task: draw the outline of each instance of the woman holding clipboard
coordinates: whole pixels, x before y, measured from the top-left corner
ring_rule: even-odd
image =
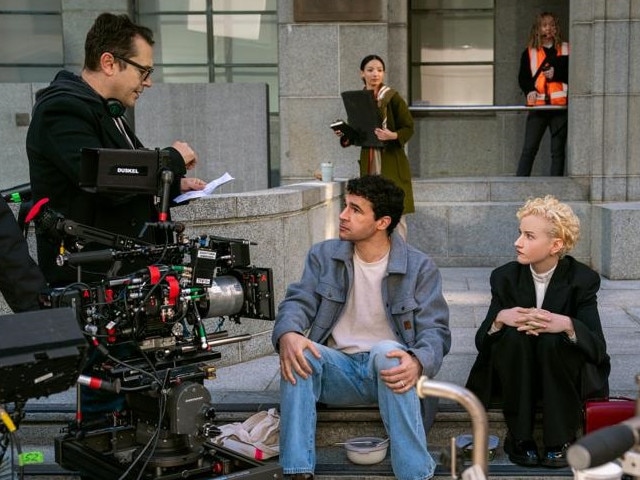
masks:
[[[384,84],[385,64],[381,57],[374,55],[368,55],[361,62],[360,67],[362,79],[365,85],[364,90],[370,93],[376,103],[379,115],[379,126],[374,129],[373,133],[381,146],[367,146],[368,142],[357,142],[338,127],[333,127],[340,138],[340,144],[344,147],[352,145],[361,145],[360,164],[360,175],[377,174],[394,181],[405,192],[404,211],[397,230],[405,239],[407,230],[405,215],[415,211],[409,162],[404,150],[404,146],[414,133],[414,123],[406,102],[398,92]]]

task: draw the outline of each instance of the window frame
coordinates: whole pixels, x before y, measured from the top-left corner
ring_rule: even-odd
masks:
[[[416,86],[414,80],[415,72],[423,67],[474,66],[490,66],[492,71],[491,80],[491,89],[490,94],[493,101],[488,105],[495,105],[495,66],[496,62],[495,57],[495,27],[496,9],[495,0],[493,0],[491,8],[486,7],[464,8],[446,8],[441,7],[437,8],[419,7],[415,6],[416,0],[410,0],[409,5],[408,39],[409,37],[408,70],[409,98],[411,106],[429,108],[429,106],[444,107],[449,105],[438,103],[429,104],[426,100],[414,100],[416,89],[421,89],[421,86]],[[482,13],[491,12],[493,24],[493,51],[494,53],[492,61],[414,61],[415,48],[419,48],[413,40],[413,33],[416,29],[416,25],[418,21],[418,17],[429,13],[440,14],[444,12],[478,12]],[[458,106],[462,107],[467,106],[472,107],[487,104],[465,103]]]
[[[165,10],[159,9],[154,12],[141,11],[140,6],[141,0],[133,0],[133,19],[139,24],[141,16],[146,17],[180,15],[204,15],[207,32],[206,39],[206,63],[190,62],[191,63],[158,62],[154,65],[161,70],[165,68],[206,68],[208,72],[208,83],[215,83],[222,75],[232,79],[234,68],[247,69],[266,69],[265,78],[272,78],[275,69],[277,80],[279,70],[278,59],[274,62],[217,62],[214,41],[214,16],[219,15],[271,15],[277,23],[278,14],[277,9],[253,10],[217,10],[213,8],[213,0],[205,0],[205,10]],[[271,113],[277,113],[279,102],[269,101]],[[278,48],[277,43],[274,47],[276,58],[278,54]]]

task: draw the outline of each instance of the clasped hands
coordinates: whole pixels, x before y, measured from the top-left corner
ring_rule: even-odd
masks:
[[[502,324],[514,327],[519,331],[531,335],[537,336],[541,333],[573,333],[573,325],[572,321],[568,316],[552,313],[544,309],[532,308],[515,307],[500,311],[494,322],[495,326],[501,329]]]
[[[294,372],[305,379],[314,372],[304,356],[304,350],[308,349],[317,359],[322,356],[313,341],[304,336],[294,332],[289,332],[282,335],[279,340],[279,350],[281,377],[292,384],[297,384]],[[400,364],[392,368],[380,371],[380,377],[390,389],[396,393],[405,393],[415,386],[422,372],[422,366],[417,358],[402,350],[395,350],[388,353],[386,357],[399,359]]]

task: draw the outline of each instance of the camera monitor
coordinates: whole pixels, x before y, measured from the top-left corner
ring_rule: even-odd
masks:
[[[80,179],[79,184],[81,188],[92,193],[127,193],[158,194],[159,178],[158,172],[165,166],[166,153],[159,150],[95,149],[83,148],[82,153],[82,161],[80,167]]]
[[[0,403],[12,402],[45,396],[65,390],[75,384],[83,364],[88,344],[78,325],[75,312],[70,308],[55,308],[0,316],[0,361]]]

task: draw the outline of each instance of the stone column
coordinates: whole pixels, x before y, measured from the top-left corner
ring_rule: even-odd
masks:
[[[596,202],[615,202],[636,201],[640,199],[639,172],[640,136],[638,125],[640,118],[638,95],[640,88],[640,64],[635,60],[640,52],[640,5],[630,0],[607,2],[599,0],[572,0],[570,5],[571,25],[571,37],[569,135],[569,176],[589,178],[591,185],[591,201]]]
[[[377,21],[346,21],[338,22],[326,21],[302,22],[294,20],[294,0],[284,0],[278,3],[279,20],[280,122],[283,127],[281,131],[281,180],[283,184],[310,179],[321,162],[332,161],[335,166],[335,177],[342,178],[358,175],[359,147],[342,148],[329,125],[334,120],[346,117],[340,94],[343,90],[354,90],[362,88],[359,70],[360,59],[369,54],[378,54],[384,59],[387,67],[387,82],[406,96],[408,81],[407,14],[405,2],[381,0],[381,18]]]

